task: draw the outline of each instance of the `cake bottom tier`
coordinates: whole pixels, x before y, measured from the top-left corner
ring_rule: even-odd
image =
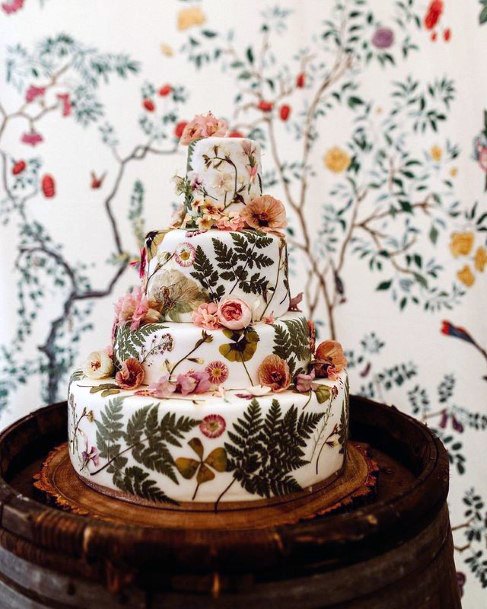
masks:
[[[337,476],[343,467],[348,433],[348,383],[345,371],[334,381],[320,379],[308,394],[288,391],[255,397],[244,391],[228,391],[221,395],[174,396],[167,399],[158,399],[132,391],[102,390],[103,383],[76,376],[71,380],[68,400],[69,452],[74,469],[84,482],[102,492],[126,500],[169,508],[210,509],[266,499],[279,501]]]

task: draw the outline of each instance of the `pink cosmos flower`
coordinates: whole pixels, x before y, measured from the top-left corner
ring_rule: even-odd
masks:
[[[221,328],[217,312],[218,307],[215,303],[211,302],[209,303],[202,303],[192,314],[192,320],[195,325],[211,330],[215,330]]]
[[[130,327],[131,331],[137,330],[142,324],[149,323],[154,323],[160,320],[160,313],[155,307],[156,303],[147,299],[141,288],[137,287],[120,298],[115,305],[116,319],[116,324],[121,325],[130,321]]]
[[[152,396],[160,399],[168,397],[176,391],[176,384],[170,381],[169,375],[163,375],[155,382],[149,385],[147,392]]]
[[[227,328],[233,330],[237,330],[245,328],[251,323],[252,315],[250,307],[243,301],[237,298],[225,298],[219,303],[217,311],[217,316],[221,324]]]
[[[221,415],[211,414],[204,417],[199,426],[200,431],[207,437],[212,439],[221,436],[224,431],[226,427],[226,423],[224,419]]]
[[[226,121],[222,119],[218,119],[210,112],[206,115],[197,115],[185,126],[181,136],[180,143],[183,145],[187,145],[196,139],[217,136],[225,136],[228,130],[228,125]]]
[[[61,103],[62,113],[62,117],[66,117],[70,115],[72,110],[72,106],[69,93],[59,93],[61,94],[57,94],[57,97]]]
[[[25,98],[28,103],[32,102],[38,97],[44,96],[45,92],[45,87],[38,87],[34,85],[30,85],[26,92],[26,96]]]
[[[88,449],[88,444],[86,444],[86,448],[81,454],[83,461],[84,466],[87,466],[91,460],[96,468],[99,464],[99,453],[98,449],[94,446]]]
[[[310,391],[313,387],[313,381],[315,378],[315,373],[314,368],[310,374],[299,373],[296,377],[295,384],[296,390],[303,393]]]
[[[231,213],[228,215],[224,215],[218,220],[216,224],[216,228],[220,230],[240,231],[244,228],[246,224],[244,219],[237,213]]]
[[[189,371],[178,375],[177,380],[177,390],[183,395],[207,393],[212,387],[207,371],[195,371],[191,370]]]
[[[26,144],[31,145],[34,147],[38,144],[42,142],[44,140],[43,136],[39,133],[33,130],[32,131],[24,133],[21,138],[21,142]]]
[[[211,362],[206,366],[205,371],[209,374],[209,379],[212,384],[219,385],[223,383],[228,379],[229,371],[228,366],[224,362],[215,360]]]

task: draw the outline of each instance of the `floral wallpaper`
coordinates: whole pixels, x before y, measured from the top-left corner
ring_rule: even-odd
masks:
[[[486,444],[487,335],[486,309],[487,243],[487,84],[480,56],[487,50],[487,4],[485,0],[456,3],[452,0],[323,0],[264,2],[215,1],[148,0],[135,11],[132,2],[62,2],[58,0],[3,0],[0,5],[0,249],[1,323],[0,334],[0,421],[3,426],[42,404],[65,399],[70,370],[101,340],[109,340],[114,299],[138,280],[132,265],[146,232],[167,226],[177,199],[171,177],[184,168],[186,150],[178,145],[185,123],[195,114],[210,110],[228,120],[232,130],[261,142],[264,189],[283,199],[290,218],[289,230],[291,291],[303,289],[305,311],[316,320],[320,337],[336,337],[348,347],[352,391],[393,404],[426,422],[445,442],[451,461],[450,508],[464,607],[477,608],[487,593],[487,466],[481,450]]]

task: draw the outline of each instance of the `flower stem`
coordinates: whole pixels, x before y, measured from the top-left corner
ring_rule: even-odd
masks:
[[[214,510],[215,514],[218,510],[219,502],[220,502],[222,498],[227,492],[235,482],[237,480],[233,477],[232,480],[227,486],[221,493],[217,499],[215,503]]]
[[[192,350],[190,351],[184,356],[179,360],[176,363],[172,368],[169,374],[171,376],[176,368],[184,361],[189,357],[205,342],[205,338],[200,338],[196,343]]]

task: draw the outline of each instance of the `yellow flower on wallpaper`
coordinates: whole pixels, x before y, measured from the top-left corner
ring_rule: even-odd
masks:
[[[161,43],[160,46],[160,50],[163,55],[167,57],[171,57],[174,55],[174,51],[170,44],[165,43]]]
[[[433,145],[430,150],[430,155],[433,160],[437,162],[441,161],[442,155],[442,148],[436,145]]]
[[[450,176],[455,178],[458,172],[458,171],[457,167],[452,167],[449,172]]]
[[[178,14],[177,25],[178,29],[182,31],[186,30],[192,27],[203,25],[206,21],[206,17],[200,7],[196,6],[192,6],[187,8],[181,9]]]
[[[483,247],[479,247],[476,252],[474,258],[474,264],[477,271],[483,272],[487,263],[487,252],[485,248]]]
[[[450,250],[453,256],[456,257],[460,256],[467,255],[471,252],[473,246],[474,240],[474,234],[469,231],[458,233],[452,233],[450,243]]]
[[[462,269],[457,272],[457,277],[461,283],[470,288],[475,282],[475,277],[471,270],[469,265],[465,265]]]
[[[324,158],[324,164],[326,168],[335,173],[340,173],[348,169],[351,162],[351,158],[347,151],[339,147],[336,146],[331,148],[325,153]]]

